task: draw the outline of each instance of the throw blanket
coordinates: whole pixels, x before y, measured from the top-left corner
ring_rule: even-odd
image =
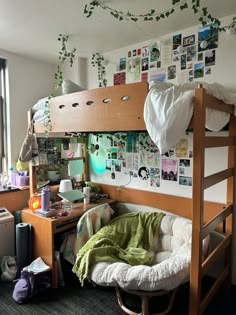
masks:
[[[75,263],[72,270],[79,277],[82,287],[85,279],[89,280],[89,274],[91,266],[101,261],[114,262],[120,261],[125,262],[131,265],[151,265],[153,256],[151,249],[154,247],[158,237],[160,223],[165,214],[163,213],[147,213],[135,212],[122,215],[112,220],[109,224],[105,226],[89,239],[87,243],[80,249],[77,255]]]

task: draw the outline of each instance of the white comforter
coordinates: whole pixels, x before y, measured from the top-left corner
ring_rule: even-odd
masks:
[[[163,154],[176,144],[181,137],[182,137],[190,122],[193,112],[194,89],[198,86],[199,82],[192,83],[188,83],[176,86],[170,83],[150,83],[150,89],[145,101],[144,110],[144,119],[148,133],[153,141],[158,147],[161,154]],[[228,104],[236,105],[236,93],[228,90],[218,83],[202,83],[208,94],[212,95]],[[219,131],[229,122],[229,114],[214,110],[209,108],[206,112],[206,128],[213,131]]]

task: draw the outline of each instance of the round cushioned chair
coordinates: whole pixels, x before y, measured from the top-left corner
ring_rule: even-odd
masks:
[[[190,220],[180,217],[172,215],[165,215],[160,223],[158,242],[152,246],[153,256],[153,262],[151,266],[143,265],[132,266],[123,262],[101,262],[97,263],[92,267],[90,275],[92,281],[98,285],[115,287],[119,304],[124,311],[128,314],[135,315],[148,315],[148,299],[154,296],[166,294],[170,296],[167,308],[159,314],[167,314],[171,309],[176,291],[178,287],[189,280],[189,275],[191,259],[192,224]],[[140,296],[141,300],[141,312],[137,313],[129,309],[125,305],[122,298],[124,292],[126,292]],[[208,251],[210,237],[206,237],[203,242],[203,252],[205,256]]]

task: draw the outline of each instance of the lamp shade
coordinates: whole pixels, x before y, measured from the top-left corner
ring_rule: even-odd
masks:
[[[64,179],[60,181],[59,190],[59,192],[65,192],[70,191],[74,188],[72,188],[72,183],[70,179]]]

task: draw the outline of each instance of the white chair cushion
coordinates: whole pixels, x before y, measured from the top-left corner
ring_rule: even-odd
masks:
[[[113,263],[103,262],[99,262],[92,267],[90,276],[92,281],[99,285],[106,286],[118,286],[125,289],[134,290],[154,291],[159,290],[172,290],[188,280],[191,260],[191,248],[192,226],[191,220],[172,215],[166,215],[162,220],[159,231],[159,241],[152,244],[153,258],[153,262],[152,266],[142,265],[132,266],[126,263],[120,262]],[[207,254],[210,239],[208,236],[203,242],[203,256]]]

